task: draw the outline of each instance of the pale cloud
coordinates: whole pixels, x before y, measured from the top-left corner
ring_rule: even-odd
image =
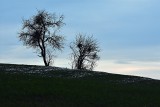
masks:
[[[38,65],[44,65],[43,60],[41,57],[38,57],[36,52],[34,52],[36,51],[30,48],[26,48],[25,46],[21,45],[15,45],[13,46],[6,46],[7,49],[5,51],[1,51],[0,54],[0,63],[5,63],[20,64]],[[70,62],[69,58],[66,57],[66,60],[65,57],[65,56],[61,54],[58,55],[60,55],[60,59],[59,56],[55,57],[54,60],[53,66],[65,67],[70,68],[69,62]]]
[[[128,64],[127,62],[127,64],[123,63],[114,63],[118,61],[113,60],[101,60],[103,61],[99,61],[98,64],[98,65],[95,70],[102,71],[106,72],[119,74],[132,75],[139,76],[148,77],[156,79],[159,79],[160,77],[160,62],[144,62],[132,61]]]

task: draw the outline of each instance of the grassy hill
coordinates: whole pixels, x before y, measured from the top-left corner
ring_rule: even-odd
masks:
[[[53,67],[34,66],[24,65],[0,64],[0,107],[160,107],[160,80],[155,80],[148,78],[144,78],[140,77],[112,74],[101,72],[85,71],[71,70],[63,68]]]

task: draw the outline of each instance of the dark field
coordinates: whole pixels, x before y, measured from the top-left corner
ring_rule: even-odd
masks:
[[[0,107],[160,107],[160,81],[147,78],[138,77],[132,76],[128,76],[112,74],[100,72],[86,71],[71,70],[67,69],[57,68],[37,66],[16,65],[4,64],[0,64]]]

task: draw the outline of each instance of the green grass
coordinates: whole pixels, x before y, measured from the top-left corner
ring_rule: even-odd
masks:
[[[120,75],[103,73],[94,72],[86,71],[62,70],[51,71],[43,74],[35,73],[27,73],[16,71],[18,72],[6,71],[6,70],[10,65],[1,64],[0,71],[0,107],[160,107],[160,81],[156,80],[140,78],[141,77],[136,77]],[[79,73],[83,74],[84,73],[89,73],[89,75],[74,78],[70,75],[80,74]],[[29,68],[30,66],[11,65],[15,67],[25,67]],[[131,81],[134,80],[134,82]]]

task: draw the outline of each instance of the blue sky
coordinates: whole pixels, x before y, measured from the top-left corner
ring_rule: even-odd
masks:
[[[18,39],[18,33],[22,26],[22,18],[27,19],[36,14],[37,10],[45,10],[51,13],[55,13],[59,15],[63,14],[65,17],[64,22],[67,24],[62,28],[60,33],[66,37],[66,49],[58,55],[56,59],[54,64],[55,66],[70,67],[69,63],[70,63],[68,56],[71,52],[67,47],[74,38],[78,33],[83,33],[89,35],[93,35],[97,39],[102,50],[100,54],[101,58],[95,70],[105,71],[107,72],[124,74],[145,76],[153,78],[160,79],[160,14],[160,6],[159,8],[160,0],[93,0],[83,0],[79,1],[71,0],[44,0],[46,1],[38,0],[1,0],[0,7],[1,14],[0,15],[0,63],[37,64],[42,66],[43,62],[40,58],[39,59],[32,49],[29,49],[22,45],[22,43]]]

